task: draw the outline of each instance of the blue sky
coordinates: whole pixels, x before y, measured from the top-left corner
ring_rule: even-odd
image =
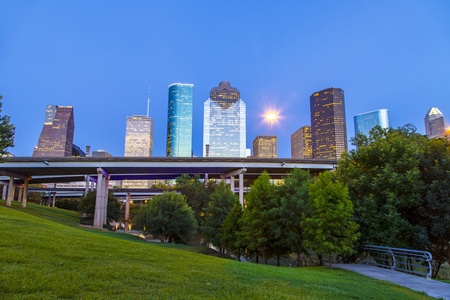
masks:
[[[389,109],[393,128],[409,123],[417,127],[419,133],[425,133],[424,117],[429,107],[438,107],[450,123],[450,31],[450,1],[190,1],[0,1],[0,93],[4,97],[2,114],[8,114],[16,127],[15,146],[11,152],[17,156],[30,156],[37,143],[43,124],[46,104],[74,106],[75,126],[74,143],[83,148],[89,144],[92,150],[104,149],[115,156],[124,156],[126,116],[146,114],[148,86],[150,85],[150,114],[155,123],[153,156],[165,156],[167,124],[168,85],[177,82],[194,84],[194,125],[193,149],[196,156],[202,156],[203,103],[209,96],[209,90],[225,79],[241,91],[241,98],[247,103],[247,149],[258,134],[270,134],[270,124],[263,119],[264,112],[272,108],[279,111],[281,117],[274,125],[274,134],[278,135],[279,157],[290,157],[290,135],[302,126],[310,124],[309,96],[314,92],[329,87],[343,88],[345,96],[348,139],[354,136],[353,116],[357,114],[383,108]]]

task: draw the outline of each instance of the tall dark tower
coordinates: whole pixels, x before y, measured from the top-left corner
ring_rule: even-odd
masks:
[[[73,106],[65,106],[47,105],[46,111],[46,115],[43,129],[39,138],[38,145],[34,150],[32,157],[71,157],[72,155],[73,140],[74,134],[74,125]]]
[[[340,158],[342,153],[347,150],[347,137],[345,112],[344,93],[342,89],[336,88],[328,88],[315,93],[310,97],[311,119],[312,146],[313,148],[313,158],[318,159],[326,159],[335,160]]]

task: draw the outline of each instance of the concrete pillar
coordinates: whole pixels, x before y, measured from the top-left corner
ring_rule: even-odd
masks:
[[[89,191],[89,187],[90,183],[89,176],[85,175],[85,189],[84,196],[86,196]]]
[[[27,199],[28,189],[28,185],[30,178],[26,178],[28,179],[25,179],[24,185],[24,189],[22,203],[22,208],[26,208]]]
[[[15,187],[13,184],[12,189],[12,195],[11,198],[13,202],[15,199]]]
[[[110,178],[106,177],[104,179],[103,197],[103,223],[101,224],[105,224],[108,222],[107,217],[107,207],[108,197],[109,183],[109,179]]]
[[[231,176],[230,180],[230,184],[231,190],[234,194],[235,186],[235,176]]]
[[[206,173],[204,178],[204,182],[205,186],[207,186],[208,178],[208,174]]]
[[[8,185],[3,185],[2,200],[7,200],[7,197]]]
[[[96,228],[102,228],[103,224],[101,219],[103,214],[102,208],[103,204],[102,196],[103,196],[102,190],[103,186],[103,174],[100,170],[100,172],[98,172],[97,186],[96,191],[96,196],[95,209],[93,227]]]
[[[23,187],[21,187],[23,186],[19,187],[18,199],[17,198],[18,202],[21,202],[22,198],[23,191]]]
[[[12,196],[13,196],[14,184],[14,178],[12,177],[10,177],[8,187],[7,197],[6,204],[7,206],[11,206]]]
[[[127,233],[129,232],[129,220],[130,202],[131,194],[129,193],[128,192],[126,200],[125,213],[125,225],[124,232]]]
[[[243,187],[244,189],[244,177],[243,173],[240,173],[239,176],[239,200],[242,206],[244,206]]]
[[[52,207],[55,207],[56,197],[57,192],[56,191],[53,195],[52,203]]]

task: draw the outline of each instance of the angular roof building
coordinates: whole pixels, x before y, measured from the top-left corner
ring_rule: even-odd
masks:
[[[424,119],[425,122],[426,134],[430,139],[433,138],[443,138],[445,133],[446,127],[444,117],[443,115],[438,108],[434,107],[433,107],[428,110],[426,115]]]
[[[47,105],[44,125],[39,138],[38,145],[34,150],[32,157],[72,157],[74,131],[74,123],[73,106],[65,106]]]

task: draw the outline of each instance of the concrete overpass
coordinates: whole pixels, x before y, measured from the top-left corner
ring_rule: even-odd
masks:
[[[193,175],[198,174],[205,180],[215,178],[230,179],[231,188],[234,192],[235,177],[239,178],[239,199],[243,204],[244,178],[255,179],[265,170],[274,179],[278,179],[289,174],[295,168],[305,169],[310,171],[313,176],[321,172],[335,169],[337,161],[331,160],[295,159],[228,158],[195,157],[189,158],[157,157],[144,158],[140,157],[120,157],[98,158],[87,157],[77,158],[62,158],[14,157],[0,164],[0,184],[4,185],[3,197],[9,206],[14,196],[13,186],[17,185],[24,186],[19,191],[19,198],[23,196],[22,207],[26,207],[26,201],[29,183],[52,183],[86,181],[88,187],[95,184],[97,193],[94,223],[94,227],[101,228],[106,221],[106,209],[109,180],[174,179],[183,174]]]

